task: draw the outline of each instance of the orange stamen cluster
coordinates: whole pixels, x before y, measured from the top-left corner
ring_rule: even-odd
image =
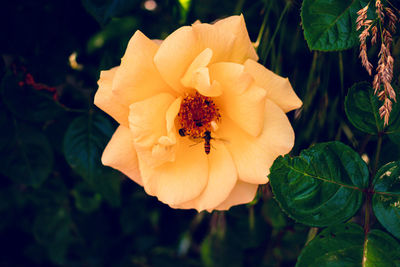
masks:
[[[211,98],[202,95],[197,92],[194,94],[187,94],[182,101],[179,113],[178,114],[180,129],[187,135],[193,138],[199,138],[203,137],[206,131],[212,131],[211,122],[213,121],[218,122],[221,116],[220,115],[219,110]]]

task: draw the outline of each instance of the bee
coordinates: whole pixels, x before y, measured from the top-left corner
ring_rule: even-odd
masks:
[[[204,149],[206,154],[209,154],[210,152],[210,140],[214,138],[211,137],[211,132],[209,131],[205,131],[203,138],[205,142],[204,143]]]
[[[210,141],[215,138],[211,137],[211,132],[209,131],[205,131],[203,136],[201,137],[191,137],[191,139],[197,143],[197,144],[202,141],[199,140],[203,139],[204,141],[204,150],[206,154],[209,154],[211,149],[211,146]],[[183,137],[187,135],[185,130],[186,129],[182,128],[178,130],[179,134],[179,135]],[[194,145],[196,145],[195,143]]]
[[[184,128],[180,128],[182,129],[178,129],[180,130],[178,131],[180,136],[184,137],[185,135],[186,137],[186,132]]]

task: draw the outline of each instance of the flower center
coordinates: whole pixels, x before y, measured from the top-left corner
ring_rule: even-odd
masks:
[[[217,107],[211,98],[202,95],[197,92],[194,94],[187,94],[182,101],[180,109],[178,116],[180,125],[179,134],[183,136],[187,135],[193,138],[203,138],[209,135],[212,130],[212,122],[216,123],[220,120],[221,116]]]

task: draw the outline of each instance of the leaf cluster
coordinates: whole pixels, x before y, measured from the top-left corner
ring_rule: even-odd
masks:
[[[152,11],[145,9],[145,1],[93,0],[52,1],[41,0],[34,3],[27,1],[8,2],[0,11],[0,30],[8,39],[0,44],[0,241],[2,249],[0,255],[0,266],[177,266],[244,266],[269,266],[271,262],[287,265],[294,263],[306,238],[307,227],[296,224],[283,213],[269,195],[262,196],[250,206],[237,207],[226,213],[218,212],[211,214],[174,210],[145,194],[142,188],[114,170],[104,167],[100,161],[102,152],[117,126],[115,122],[92,104],[100,71],[118,65],[130,37],[138,28],[151,38],[161,39],[181,25],[191,23],[198,19],[208,22],[244,11],[252,37],[258,32],[257,14],[263,2],[227,2],[222,4],[214,1],[156,1],[157,7]],[[280,7],[279,3],[272,12],[274,21]]]
[[[288,155],[279,157],[273,164],[269,177],[274,196],[282,209],[293,219],[309,226],[323,228],[316,236],[316,231],[311,231],[307,244],[299,256],[296,266],[398,266],[400,262],[399,227],[398,220],[400,213],[400,163],[398,154],[381,155],[387,146],[396,146],[400,132],[399,111],[399,96],[393,107],[388,125],[384,125],[379,115],[379,108],[381,104],[369,83],[365,81],[357,83],[350,87],[343,103],[346,116],[362,140],[362,145],[357,145],[357,140],[352,144],[358,151],[340,142],[336,141],[317,143],[302,151],[299,156],[293,157]],[[301,13],[305,37],[310,50],[330,51],[347,49],[358,45],[358,34],[355,28],[356,12],[369,3],[361,1],[320,1],[304,0]],[[371,149],[371,138],[377,147]]]
[[[399,177],[400,145],[398,105],[394,107],[389,125],[384,127],[377,114],[379,103],[368,82],[353,83],[369,79],[358,60],[357,37],[354,26],[355,12],[367,3],[361,0],[345,1],[254,1],[170,0],[156,1],[155,10],[146,10],[145,0],[82,0],[62,1],[41,0],[37,1],[8,1],[0,10],[0,31],[5,38],[0,44],[0,240],[1,245],[0,266],[278,266],[354,266],[399,266]],[[138,28],[152,39],[163,39],[179,26],[199,20],[208,22],[240,12],[244,15],[251,40],[259,40],[257,51],[266,67],[289,80],[304,104],[301,110],[288,114],[296,133],[295,157],[287,156],[278,158],[271,170],[271,185],[262,186],[252,204],[232,208],[228,212],[200,213],[171,209],[145,194],[143,190],[121,174],[100,164],[101,154],[117,125],[112,119],[92,105],[99,72],[119,64],[129,39]],[[400,55],[398,39],[395,35],[393,56]],[[35,82],[26,82],[27,74],[31,75]],[[398,76],[399,68],[395,63],[394,73]]]

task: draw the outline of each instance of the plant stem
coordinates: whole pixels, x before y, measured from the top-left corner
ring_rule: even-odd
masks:
[[[270,51],[277,33],[279,30],[282,22],[288,10],[291,5],[291,3],[292,2],[288,1],[285,6],[285,7],[280,16],[276,27],[274,32],[271,38],[268,46],[263,56],[263,60],[262,63],[265,64],[265,62],[268,56],[269,52]]]
[[[371,193],[368,187],[368,189],[366,193],[366,200],[365,211],[364,230],[364,234],[363,253],[362,266],[365,266],[366,261],[366,257],[368,240],[368,235],[370,228],[370,207],[372,191]],[[370,187],[372,185],[368,186]]]
[[[372,171],[372,174],[370,180],[371,178],[372,180],[376,173],[379,161],[380,153],[381,153],[382,141],[382,133],[379,133],[378,135],[378,139],[377,143],[375,159],[374,158],[374,163]]]
[[[318,53],[317,51],[313,52],[313,58],[311,66],[307,80],[306,88],[307,96],[303,101],[303,109],[306,110],[310,107],[313,101],[316,92],[316,88],[319,84],[319,80],[316,76],[315,74],[317,69],[317,61],[323,61],[319,58]],[[316,81],[318,84],[312,88],[311,88],[313,84],[313,81]]]
[[[343,98],[344,94],[344,74],[343,61],[343,57],[342,52],[339,51],[338,53],[339,59],[339,71],[340,77],[341,93],[341,98]]]
[[[381,153],[382,141],[382,133],[379,133],[378,136],[375,159],[374,160],[374,164],[372,170],[371,175],[369,178],[369,182],[368,187],[366,191],[366,195],[365,216],[365,220],[364,229],[367,233],[369,230],[370,209],[371,203],[371,199],[373,192],[373,180],[375,176],[377,169],[379,161],[380,153]]]
[[[262,38],[264,34],[266,23],[269,16],[269,15],[271,8],[271,4],[270,6],[269,4],[267,9],[267,3],[270,3],[268,2],[267,1],[264,7],[264,12],[265,12],[263,21],[259,31],[257,39],[254,45],[256,49],[257,53]]]
[[[369,231],[370,215],[371,197],[371,191],[370,193],[368,189],[368,191],[366,195],[365,215],[364,222],[364,229],[365,233],[368,233]]]
[[[255,218],[254,205],[249,208],[249,227],[250,231],[254,231],[255,229]]]
[[[377,170],[382,144],[382,133],[378,133],[378,138],[375,157],[371,175],[369,178],[369,183],[368,187],[365,191],[366,195],[365,212],[364,223],[364,236],[363,257],[363,265],[361,266],[365,266],[368,240],[368,235],[370,228],[370,219],[371,201],[373,193],[373,180],[375,176]]]

